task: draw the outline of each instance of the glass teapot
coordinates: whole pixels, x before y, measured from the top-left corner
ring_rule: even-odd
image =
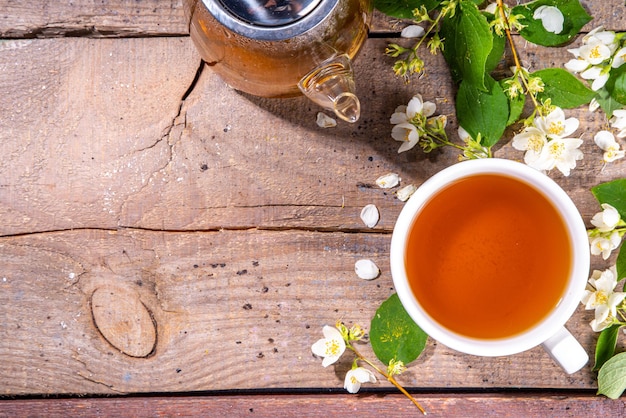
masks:
[[[320,106],[333,111],[340,118],[349,122],[357,121],[360,114],[360,103],[355,93],[354,78],[351,62],[367,37],[371,15],[371,0],[185,0],[191,38],[203,59],[225,82],[235,89],[263,97],[291,97],[302,93]]]

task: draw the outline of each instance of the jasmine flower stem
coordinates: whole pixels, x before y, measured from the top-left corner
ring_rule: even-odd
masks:
[[[381,369],[376,365],[370,361],[365,357],[351,344],[347,343],[346,347],[354,352],[358,359],[366,363],[387,379],[391,383],[402,393],[421,411],[423,415],[428,415],[424,408],[420,405],[414,397],[410,394],[398,383],[394,377]]]
[[[500,14],[502,21],[505,22],[504,28],[507,39],[511,48],[512,54],[514,61],[516,69],[516,73],[521,75],[521,79],[524,86],[529,93],[534,106],[540,117],[542,115],[541,108],[535,96],[531,89],[526,76],[523,71],[523,68],[512,37],[510,28],[510,24],[505,12],[505,5],[503,4],[503,0],[497,0],[496,2],[498,6],[498,11]]]

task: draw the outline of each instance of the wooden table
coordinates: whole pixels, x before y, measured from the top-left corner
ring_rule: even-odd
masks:
[[[354,66],[363,109],[360,122],[323,130],[314,122],[320,109],[305,99],[262,99],[233,91],[203,64],[189,38],[181,0],[37,2],[0,1],[0,76],[3,103],[0,109],[0,360],[0,416],[174,416],[289,416],[418,414],[414,406],[385,381],[364,387],[359,395],[349,395],[341,388],[350,359],[324,369],[309,347],[321,336],[322,326],[340,320],[367,326],[378,305],[394,292],[387,262],[391,231],[403,203],[390,193],[372,185],[378,176],[396,171],[404,184],[418,184],[458,159],[452,149],[426,156],[418,149],[399,155],[388,118],[417,92],[438,104],[438,113],[450,116],[449,134],[455,141],[454,88],[442,57],[425,53],[427,74],[406,84],[393,76],[384,49],[401,28],[377,13],[372,32]],[[539,348],[505,358],[482,358],[459,354],[431,340],[422,356],[399,379],[433,416],[624,416],[626,404],[595,396],[596,381],[590,365],[569,377]],[[599,208],[589,188],[625,174],[624,160],[602,167],[601,155],[591,138],[606,122],[603,115],[582,109],[567,112],[580,119],[586,157],[569,177],[549,173],[574,199],[587,223]],[[622,0],[594,1],[581,2],[595,18],[583,31],[602,25],[611,30],[626,30],[626,9]],[[572,56],[563,48],[538,48],[515,38],[528,68],[560,67]],[[567,324],[592,356],[597,336],[588,325],[593,313],[580,308]],[[354,276],[354,261],[370,257],[382,268],[381,276],[370,283]],[[358,217],[362,206],[376,203],[382,216],[375,229],[367,229]],[[519,160],[523,156],[505,140],[494,155]],[[606,269],[607,263],[594,256],[592,268]]]

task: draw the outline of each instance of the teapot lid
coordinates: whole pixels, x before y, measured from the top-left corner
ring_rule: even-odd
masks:
[[[236,17],[252,25],[257,25],[263,27],[273,27],[287,25],[299,20],[310,13],[322,0],[218,0],[227,10]]]
[[[246,37],[257,40],[280,41],[295,37],[302,34],[316,26],[330,15],[337,6],[340,0],[200,0],[211,14],[223,25],[233,31]]]

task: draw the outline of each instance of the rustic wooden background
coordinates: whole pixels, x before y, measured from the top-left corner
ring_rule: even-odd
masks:
[[[304,99],[263,99],[233,91],[203,64],[188,36],[181,0],[37,2],[0,1],[0,155],[0,365],[0,416],[65,411],[86,415],[131,410],[136,414],[173,415],[182,410],[280,415],[308,405],[314,411],[409,412],[411,405],[385,381],[361,397],[343,395],[343,378],[352,361],[347,358],[325,370],[309,350],[324,326],[340,319],[367,327],[378,304],[394,292],[387,262],[392,227],[404,203],[372,184],[379,175],[396,171],[404,184],[418,184],[458,159],[453,149],[426,156],[417,150],[398,155],[388,117],[417,92],[438,105],[437,113],[449,115],[449,135],[455,139],[454,90],[443,58],[423,52],[427,73],[407,84],[392,75],[392,60],[383,54],[386,44],[396,39],[404,23],[376,14],[371,35],[354,64],[363,111],[359,122],[322,130],[314,121],[320,108]],[[572,376],[565,375],[540,348],[507,358],[480,358],[459,354],[430,340],[424,353],[399,380],[437,414],[543,414],[551,408],[573,416],[583,415],[589,406],[596,416],[625,413],[625,404],[592,396],[597,385],[590,365]],[[588,189],[596,184],[625,175],[624,160],[605,166],[591,137],[608,122],[602,114],[580,109],[567,113],[580,118],[585,158],[569,177],[549,173],[574,198],[586,222],[600,209]],[[602,25],[611,30],[626,30],[626,8],[622,0],[590,1],[581,2],[594,18],[583,31]],[[572,55],[564,48],[539,48],[515,38],[527,68],[561,67]],[[597,335],[587,326],[593,315],[580,309],[567,325],[592,355]],[[375,260],[383,273],[370,283],[354,276],[354,261],[366,257]],[[376,203],[382,219],[374,229],[366,229],[358,217],[362,206]],[[147,395],[151,397],[40,400],[31,398],[54,396]],[[511,129],[495,156],[521,160],[522,154],[510,147]],[[218,397],[166,397],[175,394],[210,393]],[[594,256],[593,267],[603,269],[609,264]]]

